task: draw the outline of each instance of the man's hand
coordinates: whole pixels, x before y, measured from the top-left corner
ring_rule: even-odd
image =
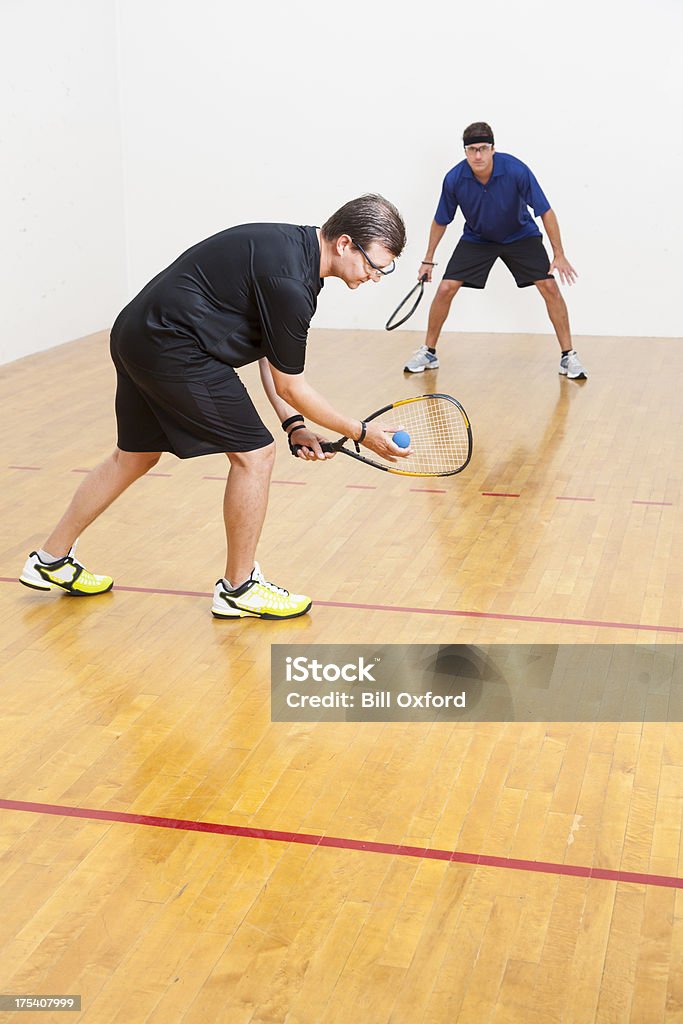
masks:
[[[578,277],[578,274],[563,254],[555,257],[549,269],[550,275],[556,270],[560,277],[561,282],[564,284],[572,285]]]
[[[293,449],[295,445],[302,446],[296,453],[296,457],[309,461],[324,460],[333,458],[336,452],[322,452],[321,443],[327,441],[328,439],[315,433],[307,428],[302,428],[298,430],[294,430],[288,435],[289,439],[290,449],[294,455]]]
[[[368,423],[366,435],[361,444],[367,447],[381,457],[390,462],[396,462],[398,457],[408,457],[412,452],[412,448],[401,448],[391,440],[395,428],[383,427],[381,423],[373,421]]]
[[[427,282],[431,282],[432,278],[432,273],[434,268],[434,264],[424,262],[420,264],[417,277],[420,281],[424,275],[427,274]]]

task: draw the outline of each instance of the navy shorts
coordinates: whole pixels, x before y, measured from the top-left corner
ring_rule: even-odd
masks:
[[[205,366],[193,365],[191,379],[179,375],[160,376],[133,364],[112,349],[117,375],[116,399],[115,403],[118,434],[118,446],[122,451],[137,452],[169,451],[180,458],[189,458],[207,454],[252,451],[266,446],[274,441],[272,436],[261,420],[243,384],[233,368],[207,356]]]
[[[512,273],[519,288],[526,287],[540,280],[553,279],[553,275],[549,274],[550,263],[541,236],[533,236],[506,244],[491,242],[475,243],[461,239],[455,249],[448,263],[443,279],[461,281],[465,287],[484,289],[491,269],[496,260],[500,258]]]

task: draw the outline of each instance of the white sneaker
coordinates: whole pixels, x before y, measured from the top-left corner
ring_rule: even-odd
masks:
[[[587,375],[586,371],[580,362],[577,355],[576,351],[572,349],[565,355],[561,357],[558,374],[567,376],[570,379],[587,379]]]
[[[438,355],[430,353],[427,346],[423,344],[416,351],[404,367],[404,372],[418,373],[423,372],[427,369],[437,369],[439,365]]]
[[[312,602],[310,597],[304,595],[290,594],[286,589],[278,587],[265,579],[257,562],[250,577],[245,583],[235,590],[227,589],[224,579],[218,580],[215,586],[212,613],[215,618],[228,618],[255,617],[272,620],[293,618],[304,614],[310,609]]]

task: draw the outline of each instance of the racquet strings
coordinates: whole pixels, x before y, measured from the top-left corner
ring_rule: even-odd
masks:
[[[427,396],[395,406],[378,416],[378,423],[394,432],[404,429],[410,436],[411,455],[391,464],[392,471],[414,474],[437,475],[455,472],[466,464],[471,454],[471,436],[465,416],[454,402],[438,396],[432,397]]]

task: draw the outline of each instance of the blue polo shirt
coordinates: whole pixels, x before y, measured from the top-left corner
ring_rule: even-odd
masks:
[[[449,171],[444,178],[441,196],[434,219],[442,226],[451,223],[459,206],[466,220],[462,240],[478,243],[486,242],[509,243],[528,237],[540,236],[541,232],[529,212],[530,206],[537,218],[552,208],[530,169],[520,160],[509,154],[494,152],[492,175],[485,186],[476,179],[465,158]]]

